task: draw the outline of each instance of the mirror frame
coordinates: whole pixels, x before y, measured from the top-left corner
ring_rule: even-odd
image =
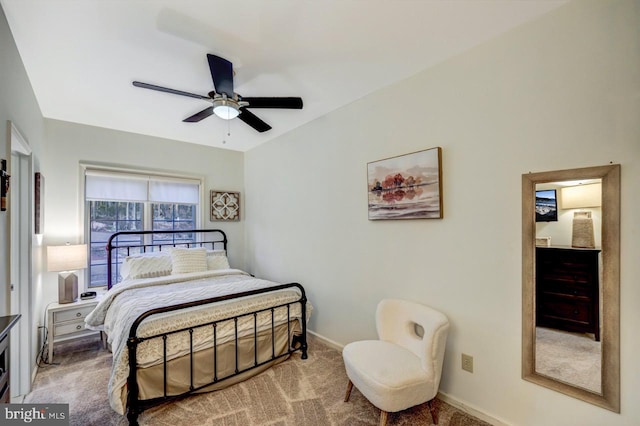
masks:
[[[522,175],[522,375],[523,379],[618,413],[620,412],[620,347],[619,317],[620,250],[620,164],[525,174]],[[602,305],[601,343],[602,341],[601,395],[535,372],[535,237],[536,233],[535,212],[535,184],[563,181],[602,178],[602,281],[601,285]]]

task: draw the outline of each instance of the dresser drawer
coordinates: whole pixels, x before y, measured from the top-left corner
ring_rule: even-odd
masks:
[[[80,320],[78,321],[69,322],[62,324],[56,324],[54,328],[54,335],[56,337],[65,335],[75,333],[86,330],[84,320]]]
[[[590,313],[590,304],[576,301],[570,301],[559,298],[556,299],[548,298],[540,302],[542,306],[540,306],[543,317],[564,320],[581,323],[588,323],[592,321]]]
[[[585,284],[589,284],[594,282],[594,279],[592,275],[589,271],[574,271],[555,269],[557,270],[545,270],[541,272],[541,280],[555,280],[559,281],[580,283]]]
[[[548,296],[561,295],[578,298],[584,301],[590,301],[594,296],[594,286],[587,285],[584,283],[572,281],[556,280],[550,280],[546,279],[540,281],[538,288],[539,293],[538,297],[542,299]]]
[[[93,310],[95,306],[90,306],[79,307],[75,309],[71,310],[65,310],[53,313],[53,318],[55,324],[60,322],[79,319],[83,319]]]

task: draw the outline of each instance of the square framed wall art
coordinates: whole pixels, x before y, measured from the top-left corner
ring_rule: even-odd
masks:
[[[443,218],[442,186],[441,147],[437,147],[425,150],[367,163],[368,197],[368,220],[403,219],[439,219]]]
[[[239,221],[240,217],[240,193],[238,192],[211,190],[210,193],[210,206],[211,210],[210,217],[210,221]]]

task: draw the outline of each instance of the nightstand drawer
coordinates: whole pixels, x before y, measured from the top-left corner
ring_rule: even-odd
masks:
[[[72,310],[66,310],[53,313],[54,318],[53,319],[54,323],[58,323],[60,322],[79,319],[83,319],[93,310],[95,306],[88,306],[84,307],[78,307]]]
[[[76,321],[63,324],[59,324],[55,325],[54,330],[54,336],[56,337],[78,332],[86,330],[84,321]]]

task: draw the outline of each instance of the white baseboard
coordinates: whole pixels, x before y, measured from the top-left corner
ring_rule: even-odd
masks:
[[[34,382],[38,371],[38,366],[37,364],[32,367],[32,370],[30,384],[27,394],[20,395],[15,396],[11,398],[11,403],[16,403],[21,404],[25,401],[24,400],[28,393],[32,391]]]
[[[11,397],[10,402],[12,404],[22,404],[24,401],[25,395],[17,395],[19,396]]]
[[[31,381],[32,386],[34,382],[39,368],[37,364],[35,364],[32,368]]]
[[[488,423],[495,426],[511,426],[510,424],[503,421],[492,416],[477,408],[470,405],[442,392],[438,392],[437,397],[441,400],[454,407],[464,412]]]
[[[343,345],[328,338],[313,331],[309,330],[307,330],[307,332],[320,340],[325,344],[330,347],[339,351],[342,352],[344,345]]]
[[[452,406],[468,414],[495,426],[511,426],[510,424],[496,418],[484,412],[477,408],[458,400],[451,396],[441,392],[438,393],[438,398]],[[320,334],[310,330],[306,331],[328,346],[341,352],[345,346]]]

